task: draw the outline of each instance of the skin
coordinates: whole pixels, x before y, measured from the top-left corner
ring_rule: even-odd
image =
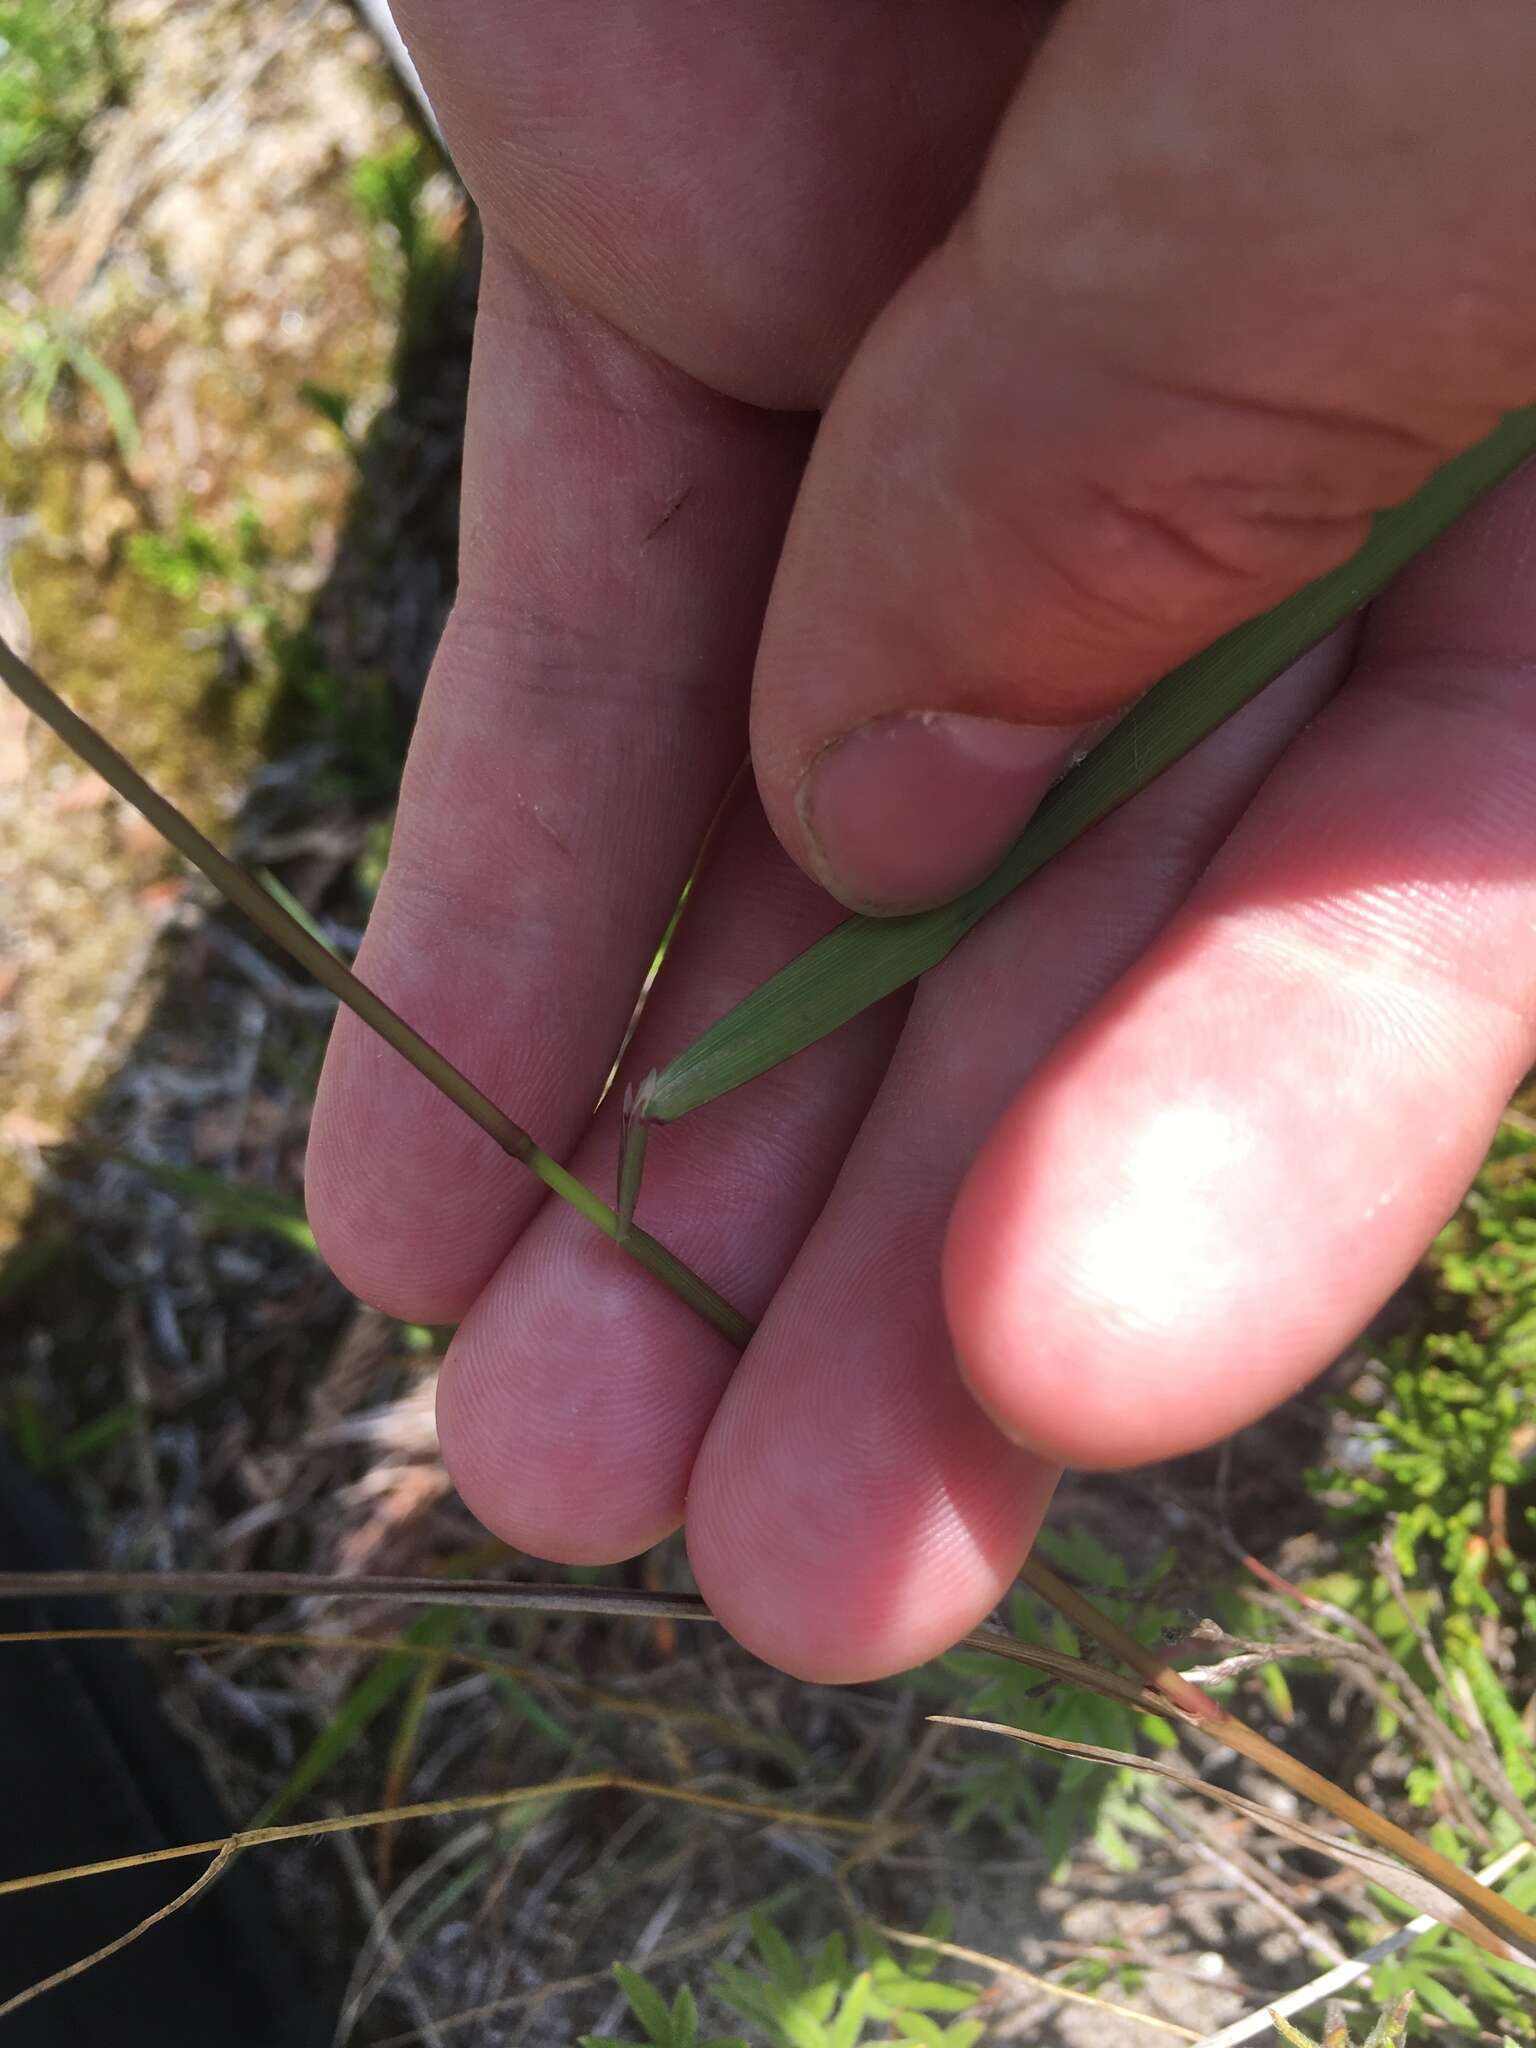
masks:
[[[1520,0],[1227,1],[1219,34],[1195,0],[837,4],[827,0],[628,0],[591,15],[522,0],[398,10],[488,233],[468,426],[462,580],[409,759],[393,855],[360,963],[365,977],[582,1176],[611,1185],[616,1109],[590,1113],[659,930],[750,736],[760,800],[733,809],[628,1065],[643,1074],[842,913],[939,899],[991,864],[1081,733],[1189,652],[1349,554],[1375,511],[1536,393],[1536,15]],[[807,1678],[864,1679],[931,1655],[991,1609],[1027,1551],[1060,1465],[1123,1466],[1208,1444],[1294,1391],[1358,1332],[1457,1202],[1536,1046],[1535,476],[1525,473],[1459,526],[1359,621],[998,911],[921,986],[652,1142],[640,1218],[762,1324],[743,1359],[537,1186],[344,1016],[316,1111],[308,1199],[324,1252],[355,1291],[410,1319],[461,1321],[440,1382],[442,1449],[468,1504],[505,1540],[544,1557],[596,1563],[634,1553],[684,1520],[700,1589],[749,1648]]]

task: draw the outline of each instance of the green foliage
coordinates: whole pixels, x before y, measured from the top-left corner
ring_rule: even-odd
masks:
[[[1532,1495],[1536,1493],[1536,1151],[1526,1116],[1507,1118],[1465,1203],[1437,1239],[1426,1264],[1426,1297],[1419,1325],[1384,1346],[1381,1398],[1344,1400],[1348,1421],[1333,1463],[1310,1478],[1336,1514],[1341,1540],[1341,1566],[1310,1588],[1367,1623],[1424,1694],[1447,1728],[1457,1790],[1500,1849],[1520,1839],[1519,1825],[1491,1794],[1488,1773],[1479,1762],[1481,1730],[1496,1754],[1510,1791],[1536,1820],[1536,1766],[1521,1706],[1536,1678]],[[1492,1957],[1458,1934],[1441,1929],[1375,1967],[1372,1982],[1395,2008],[1413,1994],[1402,2026],[1410,2038],[1449,2028],[1490,2039],[1493,2024],[1510,2040],[1536,2040],[1536,1973]],[[1442,1768],[1419,1754],[1406,1771],[1406,1791],[1417,1807],[1441,1815],[1432,1833],[1438,1847],[1464,1865],[1473,1857],[1471,1841],[1447,1823]],[[1390,1744],[1406,1725],[1392,1684],[1377,1711],[1377,1739]],[[1503,1889],[1525,1911],[1536,1907],[1536,1866],[1519,1867]]]
[[[13,1389],[0,1407],[0,1415],[17,1451],[32,1471],[40,1477],[53,1477],[88,1461],[112,1445],[139,1422],[141,1413],[136,1404],[125,1402],[114,1405],[71,1431],[60,1432],[42,1405],[24,1385]]]
[[[831,1935],[807,1960],[799,1957],[768,1918],[758,1915],[751,1921],[761,1970],[724,1963],[713,1975],[713,1993],[772,2048],[854,2048],[869,2039],[913,2041],[927,2048],[971,2048],[983,2029],[980,2021],[939,2017],[963,2013],[977,2002],[977,1989],[937,1980],[937,1954],[918,1954],[898,1961],[873,1929],[862,1932],[863,1968],[853,1966],[841,1935]],[[942,1938],[948,1924],[938,1920],[928,1929]]]
[[[26,439],[35,442],[43,437],[55,395],[71,381],[91,392],[101,405],[124,459],[132,456],[138,444],[138,428],[131,401],[120,379],[72,327],[64,314],[46,308],[22,313],[0,304],[0,384],[11,403],[19,429]]]
[[[361,450],[349,427],[350,401],[344,392],[304,379],[297,388],[297,395],[301,402],[334,429],[342,445],[355,461],[360,457]]]
[[[1492,1667],[1475,1632],[1462,1621],[1454,1619],[1445,1632],[1444,1654],[1455,1684],[1458,1679],[1464,1683],[1469,1702],[1479,1716],[1498,1753],[1505,1774],[1515,1795],[1536,1815],[1536,1773],[1529,1730],[1515,1708],[1504,1681]]]
[[[208,1170],[134,1158],[125,1161],[151,1183],[194,1204],[214,1227],[254,1230],[276,1238],[303,1252],[317,1256],[316,1242],[300,1201]]]
[[[983,2029],[980,2020],[954,2017],[977,2003],[977,1989],[937,1979],[938,1953],[919,1953],[899,1961],[872,1928],[861,1931],[862,1963],[851,1962],[842,1935],[832,1935],[807,1958],[799,1957],[768,1916],[757,1913],[751,1923],[759,1968],[722,1963],[714,1971],[710,1988],[714,1997],[748,2026],[751,2041],[772,2048],[859,2048],[863,2042],[908,2041],[926,2048],[973,2048]],[[696,2000],[687,1986],[678,1990],[671,2005],[643,1975],[619,1963],[613,1972],[651,2048],[750,2048],[740,2036],[699,2043]],[[613,2036],[581,2036],[581,2048],[631,2048]],[[941,1915],[927,1930],[942,1940],[949,1926]]]
[[[363,671],[341,676],[327,665],[313,634],[303,631],[273,636],[287,684],[287,709],[295,741],[318,740],[329,750],[334,764],[329,773],[318,776],[312,786],[318,798],[346,798],[363,805],[391,799],[397,794],[404,750],[404,733],[387,674]],[[364,846],[359,884],[365,888],[372,873],[371,846]]]
[[[1463,1207],[1438,1238],[1428,1261],[1429,1296],[1422,1325],[1386,1346],[1384,1398],[1344,1404],[1357,1426],[1334,1466],[1312,1477],[1341,1519],[1343,1566],[1315,1588],[1368,1623],[1427,1695],[1451,1733],[1457,1786],[1500,1846],[1517,1838],[1517,1825],[1492,1799],[1469,1740],[1480,1722],[1517,1799],[1536,1817],[1536,1770],[1514,1691],[1531,1680],[1536,1608],[1531,1579],[1531,1518],[1520,1497],[1536,1475],[1536,1187],[1529,1127],[1517,1116],[1504,1125]],[[1496,2022],[1510,2039],[1536,2040],[1532,1972],[1495,1959],[1454,1933],[1440,1930],[1378,1966],[1373,1981],[1384,1998],[1417,2000],[1403,2027],[1415,2035],[1441,2025],[1472,2032]],[[1421,1757],[1406,1773],[1407,1794],[1422,1809],[1445,1811],[1441,1769]],[[1527,1911],[1536,1903],[1536,1870],[1522,1868],[1505,1889]],[[1471,1845],[1442,1821],[1434,1833],[1444,1852],[1467,1862]],[[1386,1537],[1407,1597],[1400,1600],[1375,1552]],[[1389,1742],[1400,1720],[1386,1704],[1378,1709],[1378,1735]],[[1425,1654],[1418,1632],[1430,1631],[1439,1642],[1438,1663]],[[1369,1459],[1363,1466],[1348,1453],[1363,1447]]]
[[[116,96],[120,82],[103,0],[0,0],[0,263],[10,264],[20,244],[28,189],[43,173],[76,171],[85,159],[84,137],[91,117]],[[74,328],[65,312],[32,304],[0,306],[0,377],[17,429],[30,441],[42,438],[56,396],[74,384],[93,396],[102,408],[125,458],[137,446],[137,425],[129,397],[119,378]]]
[[[718,2038],[700,2043],[697,2036],[697,2007],[692,1992],[685,1986],[679,1988],[670,2007],[643,1975],[619,1962],[613,1966],[614,1974],[633,2013],[653,2048],[747,2048],[739,2039]],[[580,2037],[581,2048],[629,2048],[629,2044],[608,2036],[588,2035]]]
[[[368,1728],[399,1693],[406,1689],[420,1669],[420,1659],[402,1651],[391,1651],[378,1658],[350,1692],[295,1765],[286,1781],[257,1817],[253,1825],[268,1826],[323,1777],[357,1744]],[[453,1642],[462,1623],[459,1609],[432,1606],[403,1632],[403,1641],[414,1646],[439,1647]]]
[[[251,624],[267,625],[271,609],[263,600],[265,578],[271,562],[271,550],[256,509],[248,503],[241,506],[230,534],[224,535],[184,512],[175,530],[168,534],[145,532],[133,534],[127,542],[127,559],[145,580],[181,602],[201,599],[209,610],[231,610]]]
[[[1498,1520],[1497,1505],[1536,1475],[1536,1183],[1531,1140],[1520,1121],[1506,1124],[1462,1209],[1440,1235],[1430,1256],[1431,1299],[1423,1327],[1385,1346],[1386,1388],[1380,1402],[1346,1401],[1360,1428],[1350,1442],[1369,1454],[1365,1466],[1338,1464],[1311,1477],[1342,1518],[1347,1548],[1362,1552],[1388,1528],[1404,1576],[1414,1576],[1421,1551],[1435,1561],[1451,1613],[1521,1619],[1527,1629],[1536,1629],[1536,1596],[1531,1583],[1531,1511]]]
[[[281,678],[288,743],[321,742],[331,755],[333,767],[311,785],[317,802],[333,796],[368,802],[395,794],[403,755],[403,732],[385,675],[338,676],[329,666],[313,632],[288,624],[281,592],[273,574],[273,549],[255,507],[242,506],[229,533],[221,533],[185,512],[171,533],[134,533],[127,542],[127,560],[140,576],[181,603],[193,603],[234,630],[252,658],[270,666]]]
[[[1496,1669],[1483,1645],[1486,1633],[1500,1634],[1481,1614],[1437,1614],[1438,1601],[1420,1586],[1408,1585],[1406,1613],[1380,1575],[1369,1570],[1336,1572],[1309,1584],[1309,1590],[1360,1617],[1413,1679],[1446,1726],[1454,1779],[1461,1798],[1479,1816],[1496,1851],[1521,1841],[1521,1825],[1490,1794],[1471,1733],[1479,1722],[1516,1798],[1536,1822],[1536,1772],[1531,1739],[1511,1687],[1529,1688],[1532,1645],[1512,1635],[1507,1670]],[[1406,2026],[1408,2039],[1441,2037],[1443,2023],[1476,2030],[1497,2023],[1511,2041],[1536,2041],[1536,1970],[1495,1959],[1460,1934],[1441,1928],[1373,1967],[1373,1983],[1380,1996],[1398,1999],[1411,1990],[1418,1999]],[[1415,1733],[1394,1701],[1402,1702],[1401,1688],[1387,1680],[1386,1698],[1377,1708],[1376,1739],[1384,1750],[1406,1732],[1409,1752],[1418,1758],[1405,1771],[1405,1788],[1413,1804],[1429,1814],[1447,1812],[1441,1768],[1424,1756]],[[1434,1846],[1460,1865],[1486,1860],[1487,1851],[1441,1817],[1430,1830]],[[1536,1859],[1520,1865],[1499,1887],[1512,1902],[1526,1912],[1536,1910]],[[1354,1931],[1362,1946],[1380,1937],[1382,1924],[1361,1922]],[[1433,1664],[1422,1647],[1413,1619],[1432,1636],[1439,1654]],[[1382,1893],[1383,1917],[1396,1925],[1399,1911]]]
[[[1084,1759],[1050,1760],[1011,1744],[970,1761],[951,1786],[956,1829],[987,1818],[1011,1833],[1026,1829],[1038,1838],[1055,1873],[1060,1871],[1075,1845],[1087,1836],[1112,1867],[1125,1871],[1137,1867],[1132,1835],[1158,1832],[1140,1804],[1138,1774]],[[1148,1744],[1167,1749],[1174,1739],[1164,1720],[978,1652],[954,1652],[919,1675],[925,1689],[955,1701],[954,1678],[965,1681],[959,1712],[1068,1740],[1128,1752]],[[1082,1528],[1041,1534],[1040,1545],[1055,1566],[1087,1585],[1100,1611],[1146,1640],[1177,1631],[1178,1618],[1159,1593],[1173,1561],[1170,1553],[1137,1581],[1124,1564]],[[1021,1640],[1080,1656],[1087,1654],[1070,1626],[1032,1596],[1021,1592],[1011,1602],[1011,1625]]]
[[[1148,1974],[1144,1965],[1134,1962],[1127,1957],[1091,1956],[1071,1962],[1062,1974],[1062,1982],[1095,1995],[1108,1985],[1124,1996],[1132,1997],[1144,1987]],[[1123,1949],[1124,1943],[1111,1939],[1104,1944],[1111,1949]]]
[[[1507,2039],[1522,2042],[1536,2041],[1536,1969],[1495,1957],[1452,1930],[1439,1928],[1372,1967],[1372,1982],[1378,1996],[1394,2004],[1409,1997],[1418,2000],[1406,2029],[1410,2036],[1444,2037],[1438,2021],[1466,2031],[1473,2039],[1495,2022]],[[1505,1897],[1526,1912],[1536,1911],[1536,1859],[1527,1859],[1499,1886]],[[1466,1846],[1449,1827],[1432,1830],[1434,1844],[1458,1862],[1467,1862]],[[1354,1931],[1361,1940],[1375,1939],[1381,1930],[1361,1924]]]
[[[36,176],[54,170],[69,172],[81,162],[84,134],[91,117],[117,94],[119,79],[103,0],[0,0],[0,262],[13,256],[22,230],[27,190]]]
[[[424,202],[428,183],[441,167],[435,151],[415,135],[408,135],[391,149],[360,159],[353,173],[353,196],[361,212],[383,242],[392,248],[400,268],[400,325],[396,356],[404,356],[431,328],[439,313],[458,264],[452,238],[443,233]],[[310,403],[336,423],[324,402],[327,395],[310,387]]]

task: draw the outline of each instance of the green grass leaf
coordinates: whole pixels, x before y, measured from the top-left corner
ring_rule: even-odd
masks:
[[[283,1785],[250,1825],[267,1827],[326,1775],[361,1738],[370,1725],[419,1671],[420,1659],[393,1651],[382,1656],[353,1689],[298,1762]],[[455,1609],[432,1607],[403,1633],[405,1642],[438,1646],[452,1641],[460,1619]]]
[[[121,380],[100,357],[87,347],[78,346],[70,351],[70,365],[76,375],[96,396],[102,407],[124,460],[130,460],[137,451],[139,443],[139,430],[132,403]]]
[[[656,2048],[675,2048],[671,2016],[664,1999],[641,1973],[622,1963],[614,1963],[613,1973],[633,2013]]]
[[[159,1187],[195,1202],[212,1221],[230,1227],[256,1230],[278,1238],[311,1255],[317,1255],[316,1242],[300,1203],[269,1190],[260,1189],[205,1170],[144,1160],[128,1155],[114,1155]]]
[[[1475,2011],[1438,1979],[1426,1975],[1419,1984],[1419,1991],[1425,2005],[1453,2025],[1473,2031],[1478,2030],[1479,2024]]]
[[[115,1405],[62,1437],[53,1450],[52,1463],[54,1470],[62,1470],[82,1462],[107,1448],[135,1424],[141,1414],[137,1404],[126,1402]]]
[[[855,2048],[862,2036],[865,2015],[869,2005],[872,1986],[868,1972],[862,1972],[845,1993],[835,2020],[825,2031],[826,2048]]]
[[[1412,499],[1379,515],[1365,544],[1348,562],[1171,672],[1047,795],[1014,848],[989,878],[953,903],[915,916],[847,921],[761,986],[662,1068],[650,1085],[648,1116],[667,1123],[757,1076],[823,1037],[940,962],[979,920],[1067,845],[1164,771],[1375,594],[1419,551],[1536,449],[1535,407],[1510,415],[1490,437],[1443,467]]]
[[[675,1995],[671,2012],[672,2048],[694,2048],[697,2032],[697,2006],[691,1989],[686,1984],[679,1987]]]

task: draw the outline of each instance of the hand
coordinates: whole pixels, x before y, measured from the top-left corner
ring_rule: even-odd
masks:
[[[1291,0],[1291,5],[917,0],[633,0],[605,8],[410,0],[401,17],[485,222],[487,249],[467,435],[461,584],[406,771],[392,859],[360,963],[367,978],[589,1182],[612,1184],[616,1109],[590,1113],[659,932],[747,741],[763,799],[730,815],[629,1064],[644,1072],[835,921],[841,900],[883,909],[943,898],[991,864],[1081,734],[1184,655],[1349,554],[1377,509],[1536,394],[1536,14],[1520,0]],[[1114,1467],[1187,1450],[1251,1421],[1321,1366],[1366,1322],[1458,1199],[1533,1048],[1536,809],[1536,478],[1525,475],[1451,535],[1370,612],[1008,903],[920,987],[652,1143],[640,1219],[763,1325],[743,1361],[343,1016],[322,1087],[308,1178],[321,1245],[348,1285],[404,1317],[463,1321],[441,1377],[443,1453],[470,1506],[510,1543],[571,1562],[629,1555],[686,1519],[700,1589],[749,1648],[807,1677],[864,1678],[929,1656],[990,1609],[1025,1555],[1060,1461]]]

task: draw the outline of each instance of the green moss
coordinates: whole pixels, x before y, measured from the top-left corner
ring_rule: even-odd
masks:
[[[0,488],[33,505],[38,532],[16,550],[15,582],[32,630],[33,659],[46,676],[146,774],[208,829],[216,830],[261,754],[282,678],[275,663],[242,662],[237,680],[231,680],[228,644],[217,611],[206,608],[198,588],[176,594],[119,560],[96,567],[69,538],[80,530],[80,462],[69,454],[39,452],[29,466],[25,453],[0,456]]]

